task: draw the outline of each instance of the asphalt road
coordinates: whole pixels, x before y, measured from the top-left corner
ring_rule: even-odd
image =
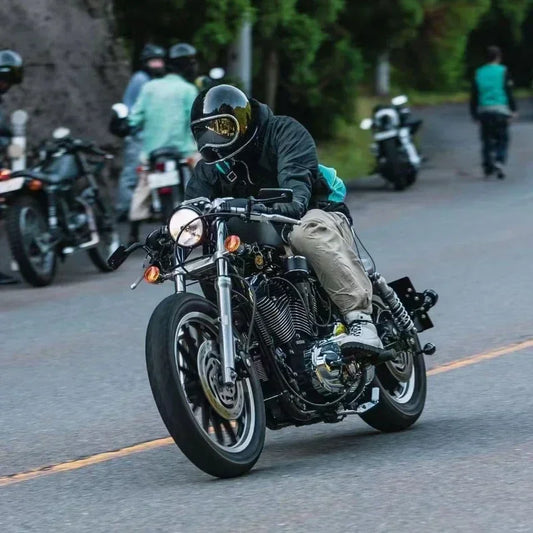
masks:
[[[338,424],[269,432],[263,455],[250,475],[234,480],[214,480],[191,465],[174,445],[154,440],[168,437],[152,400],[144,364],[144,331],[152,309],[172,288],[141,285],[134,293],[127,288],[140,272],[140,261],[131,260],[117,273],[102,275],[83,256],[62,265],[56,283],[45,290],[23,286],[0,288],[0,531],[315,531],[533,531],[533,397],[530,386],[533,369],[533,330],[530,283],[533,258],[533,160],[530,147],[533,130],[529,104],[523,103],[522,119],[514,126],[509,175],[505,182],[481,178],[477,134],[461,105],[422,110],[425,121],[422,145],[428,160],[415,187],[401,194],[389,190],[378,177],[364,180],[349,195],[361,237],[372,252],[381,272],[391,280],[409,273],[417,288],[436,288],[441,298],[432,314],[436,327],[422,336],[438,346],[437,355],[426,360],[430,371],[427,407],[419,422],[409,432],[387,435],[377,433],[355,417]],[[51,465],[61,466],[31,474],[23,473]],[[88,460],[63,464],[89,455]]]

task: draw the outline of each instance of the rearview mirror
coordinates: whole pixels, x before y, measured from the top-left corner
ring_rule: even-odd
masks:
[[[129,113],[129,110],[127,106],[123,103],[117,103],[112,106],[112,109],[115,113],[119,119],[123,119],[127,117]]]
[[[53,138],[56,139],[61,139],[69,136],[70,134],[70,129],[69,129],[65,127],[58,127],[60,128],[56,128],[53,132]]]
[[[393,98],[392,98],[391,102],[394,106],[398,106],[405,105],[408,101],[408,100],[407,96],[403,95],[400,95]]]
[[[212,68],[209,72],[209,77],[214,80],[218,80],[223,78],[225,75],[225,71],[223,68],[219,67],[214,67],[216,68]]]
[[[261,188],[258,193],[256,199],[266,204],[271,203],[289,203],[293,201],[293,193],[292,189],[282,188]]]
[[[373,123],[372,119],[368,118],[364,119],[363,119],[360,124],[360,128],[364,130],[368,130],[371,129]]]

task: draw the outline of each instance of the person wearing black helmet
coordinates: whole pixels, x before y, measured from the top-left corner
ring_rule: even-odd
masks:
[[[190,115],[192,104],[198,93],[191,81],[197,76],[196,49],[188,43],[180,43],[170,47],[167,58],[167,73],[163,78],[151,81],[142,88],[141,93],[129,117],[129,128],[142,130],[143,140],[141,154],[141,159],[147,159],[151,152],[162,147],[176,147],[185,159],[191,157],[196,153],[196,146],[190,130]],[[141,176],[134,191],[129,214],[130,222],[130,241],[138,240],[141,221],[150,218],[150,204],[151,192],[145,176]]]
[[[280,187],[293,189],[293,203],[276,205],[272,208],[260,206],[262,210],[300,219],[301,223],[290,232],[281,234],[294,252],[307,258],[324,288],[345,317],[349,332],[338,340],[342,347],[354,347],[373,354],[383,347],[371,318],[372,286],[354,246],[350,214],[345,203],[346,188],[333,169],[319,165],[314,141],[304,126],[291,117],[274,115],[268,106],[247,97],[241,90],[228,85],[219,85],[201,93],[194,102],[191,114],[191,129],[203,159],[196,166],[185,193],[186,200],[201,197],[216,198],[233,197],[232,203],[242,205],[242,199],[258,193],[259,189]]]
[[[123,102],[131,112],[143,86],[152,79],[162,77],[165,72],[165,60],[166,52],[164,48],[150,43],[144,46],[139,57],[141,68],[132,75],[123,96]],[[137,183],[137,170],[142,142],[141,133],[134,133],[126,137],[124,146],[123,167],[120,175],[116,207],[119,219],[127,216],[129,210],[134,189]]]
[[[2,95],[6,93],[13,85],[21,83],[23,78],[23,61],[21,57],[18,53],[11,50],[0,50],[0,151],[2,155],[0,159],[4,159],[5,152],[11,141],[12,134],[8,118],[4,113],[1,106],[2,102]],[[4,285],[18,283],[18,280],[6,274],[0,272],[0,285]]]

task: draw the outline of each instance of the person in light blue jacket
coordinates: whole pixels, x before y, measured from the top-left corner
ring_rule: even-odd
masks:
[[[126,137],[124,145],[123,168],[120,176],[116,207],[119,218],[126,218],[129,210],[134,189],[137,183],[137,170],[142,144],[142,132],[134,132]],[[133,74],[123,95],[123,103],[132,111],[144,85],[151,80],[163,76],[165,72],[165,49],[153,44],[146,44],[143,49],[140,56],[141,68]]]

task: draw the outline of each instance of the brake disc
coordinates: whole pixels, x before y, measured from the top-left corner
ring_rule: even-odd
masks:
[[[222,380],[222,366],[218,352],[218,348],[215,342],[211,340],[206,340],[201,345],[198,351],[197,364],[201,385],[205,395],[210,404],[217,413],[223,418],[227,420],[234,420],[240,417],[244,408],[244,401],[243,386],[241,382],[237,381],[232,385],[225,385]]]

